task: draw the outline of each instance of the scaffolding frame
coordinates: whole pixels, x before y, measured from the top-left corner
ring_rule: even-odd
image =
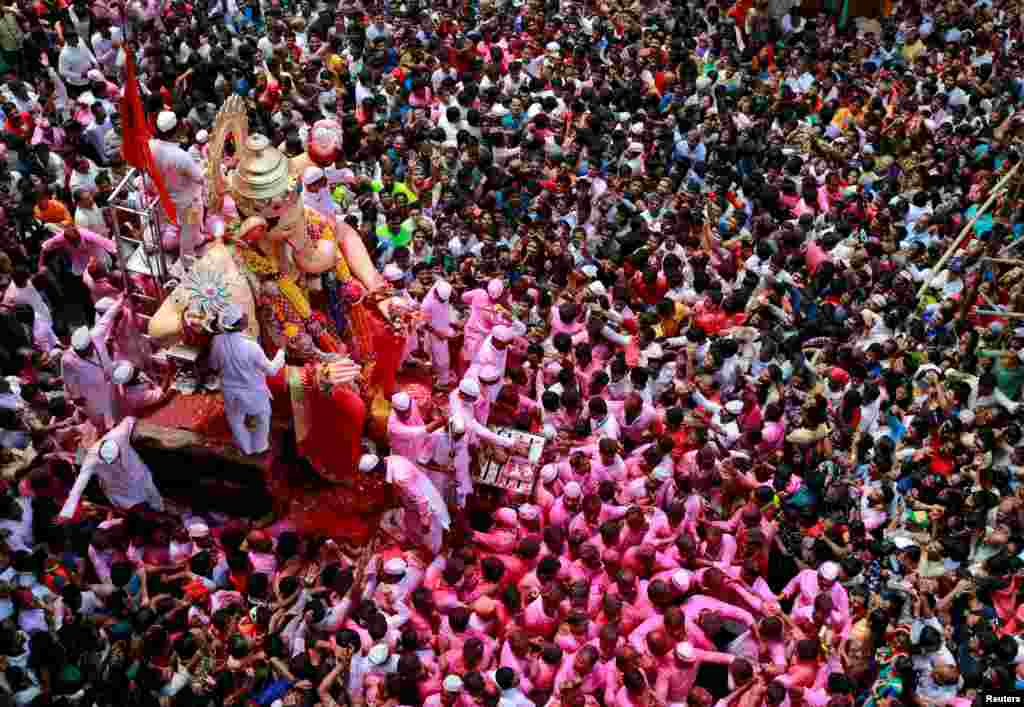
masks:
[[[163,220],[158,195],[149,200],[145,197],[147,176],[136,168],[131,168],[114,189],[109,202],[113,212],[113,222],[118,264],[122,274],[124,292],[131,303],[140,305],[133,308],[137,314],[148,321],[151,317],[150,311],[155,312],[171,290],[174,279],[162,243]],[[157,298],[139,289],[131,276],[132,272],[152,278],[156,286]],[[122,225],[122,219],[130,222],[138,220],[140,239],[126,233]],[[136,198],[130,185],[137,174],[141,174],[144,188],[141,197]]]

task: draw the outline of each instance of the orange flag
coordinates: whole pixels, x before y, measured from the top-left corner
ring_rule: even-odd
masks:
[[[154,183],[161,203],[171,223],[177,225],[177,218],[174,204],[155,165],[149,145],[150,133],[142,104],[133,55],[130,48],[126,47],[126,81],[124,93],[121,99],[120,108],[122,127],[122,155],[126,162],[148,174]]]

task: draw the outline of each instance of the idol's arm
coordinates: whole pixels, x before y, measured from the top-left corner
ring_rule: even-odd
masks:
[[[339,220],[336,225],[337,240],[348,265],[350,272],[371,292],[383,288],[385,282],[373,263],[358,233],[350,226]]]

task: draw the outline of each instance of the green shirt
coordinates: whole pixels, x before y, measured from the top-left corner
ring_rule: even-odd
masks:
[[[393,233],[386,224],[380,225],[376,228],[376,234],[380,240],[388,243],[394,248],[406,246],[411,242],[414,226],[412,220],[407,219],[400,225],[398,233]]]
[[[418,201],[418,195],[410,189],[404,183],[395,181],[392,186],[391,193],[393,195],[403,194],[406,197],[407,203],[411,204]],[[379,180],[375,180],[371,183],[371,187],[375,193],[381,192],[384,188],[383,182]]]
[[[978,353],[983,357],[996,359],[992,372],[996,379],[996,386],[1009,398],[1014,401],[1024,382],[1024,366],[1020,365],[1008,368],[1003,362],[1003,354],[997,351],[983,350]]]

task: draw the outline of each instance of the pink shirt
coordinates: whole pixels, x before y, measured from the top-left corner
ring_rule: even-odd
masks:
[[[585,675],[581,675],[574,669],[574,655],[565,655],[554,681],[555,690],[556,694],[559,688],[567,683],[579,682],[581,690],[584,694],[594,695],[603,689],[607,679],[606,674],[609,667],[605,664],[598,663]]]
[[[523,613],[523,627],[531,637],[543,637],[547,639],[552,638],[562,619],[561,611],[557,611],[554,616],[550,616],[544,611],[542,598],[537,598],[527,606]]]
[[[694,649],[694,661],[683,663],[674,657],[664,665],[660,666],[655,683],[655,693],[659,700],[669,703],[681,703],[685,701],[695,682],[701,665],[705,663],[712,663],[728,665],[732,663],[735,658],[731,654]]]
[[[821,590],[818,583],[818,572],[812,568],[802,571],[789,582],[781,593],[787,597],[795,597],[794,608],[806,606],[813,606],[814,599]],[[831,595],[834,611],[838,612],[842,619],[844,633],[848,631],[851,623],[848,594],[844,587],[836,581],[831,588]]]
[[[61,249],[68,253],[71,262],[72,270],[75,275],[82,275],[90,259],[94,257],[101,260],[103,252],[112,255],[116,255],[116,247],[113,241],[87,229],[79,228],[78,231],[81,237],[78,245],[72,245],[63,234],[55,236],[43,242],[41,256],[51,251]]]
[[[689,598],[683,608],[686,626],[686,634],[690,643],[696,648],[710,651],[716,649],[713,641],[706,635],[698,623],[699,616],[706,611],[714,612],[724,619],[731,619],[743,624],[749,628],[754,622],[754,618],[751,613],[741,608],[705,595],[696,595]]]

